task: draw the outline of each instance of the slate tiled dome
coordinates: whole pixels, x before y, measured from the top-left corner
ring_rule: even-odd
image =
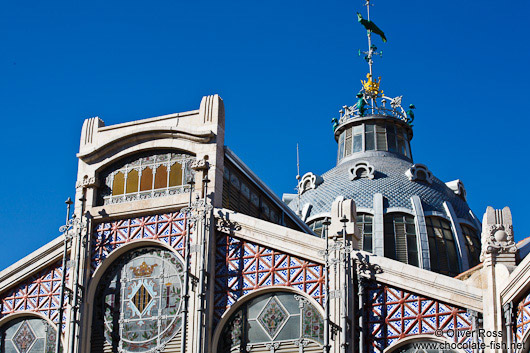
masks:
[[[385,156],[365,156],[345,161],[322,175],[323,182],[315,188],[304,192],[300,198],[301,207],[307,204],[312,205],[306,218],[309,219],[320,214],[326,214],[330,212],[332,203],[340,194],[347,199],[353,199],[358,207],[373,208],[373,194],[380,193],[384,196],[384,208],[400,207],[412,210],[411,197],[416,194],[420,197],[425,212],[431,212],[435,211],[445,214],[443,202],[447,201],[451,203],[458,217],[473,222],[469,207],[465,201],[451,190],[445,183],[434,177],[432,184],[420,181],[410,181],[405,173],[414,163],[389,153]],[[365,161],[375,167],[374,179],[362,178],[350,181],[349,172],[359,161]],[[299,207],[298,198],[294,198],[289,204],[290,208],[297,211]]]
[[[426,165],[413,163],[410,145],[413,133],[410,121],[404,115],[362,114],[358,111],[337,121],[335,128],[335,138],[338,143],[338,165],[322,175],[307,173],[301,178],[298,187],[299,195],[286,195],[286,202],[318,236],[322,234],[323,218],[331,216],[332,203],[339,197],[355,201],[358,212],[356,221],[361,239],[355,245],[360,249],[426,269],[453,276],[479,263],[480,245],[479,233],[481,226],[466,202],[466,192],[460,180],[445,182],[438,179]]]

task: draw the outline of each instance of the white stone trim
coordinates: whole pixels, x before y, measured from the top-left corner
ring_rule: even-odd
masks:
[[[430,263],[430,255],[429,248],[428,235],[425,217],[422,205],[421,200],[416,194],[411,197],[411,202],[415,215],[414,219],[417,233],[418,252],[420,257],[419,262],[421,264],[421,268],[428,270],[432,269],[431,268]]]
[[[445,210],[450,217],[451,226],[452,226],[453,233],[459,254],[460,268],[460,273],[468,269],[469,269],[469,262],[466,245],[462,230],[459,222],[453,207],[450,202],[444,201],[443,206]]]

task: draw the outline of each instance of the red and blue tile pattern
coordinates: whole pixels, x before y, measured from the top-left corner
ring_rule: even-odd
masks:
[[[93,272],[112,251],[128,243],[138,240],[147,239],[159,241],[175,249],[182,255],[184,248],[184,242],[186,231],[186,218],[184,213],[171,213],[154,215],[142,217],[129,218],[102,223],[96,226],[92,239],[91,262]]]
[[[368,288],[368,298],[365,308],[368,314],[366,318],[369,329],[367,340],[368,352],[381,352],[390,345],[403,338],[421,334],[433,334],[433,339],[436,334],[440,334],[451,342],[472,343],[471,335],[466,334],[466,331],[472,332],[472,318],[466,309],[454,306],[393,287],[377,283],[371,282]]]
[[[0,318],[10,314],[25,311],[37,312],[43,314],[55,323],[59,322],[60,291],[62,275],[62,261],[59,261],[38,272],[9,290],[0,295]],[[63,323],[65,321],[63,314]]]
[[[222,234],[217,237],[215,287],[215,313],[217,319],[242,296],[255,290],[266,287],[275,286],[284,286],[296,288],[308,294],[322,304],[324,293],[324,266],[277,250]]]

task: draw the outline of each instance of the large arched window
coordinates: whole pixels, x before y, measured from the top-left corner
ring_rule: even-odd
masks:
[[[0,328],[0,352],[5,353],[41,353],[56,352],[56,330],[46,320],[34,317],[24,317],[11,320]]]
[[[418,266],[418,250],[415,226],[413,216],[407,214],[395,213],[385,215],[384,220],[384,251],[385,257],[391,258],[414,266]]]
[[[110,204],[177,194],[185,191],[186,187],[186,182],[191,178],[193,171],[189,166],[194,159],[191,155],[171,152],[158,151],[140,154],[123,160],[112,166],[101,174],[102,187],[99,193],[99,197],[98,204]]]
[[[358,228],[360,232],[361,237],[359,243],[359,249],[369,252],[373,251],[372,239],[373,235],[373,216],[368,214],[358,214],[356,219]]]
[[[180,342],[177,336],[181,329],[182,323],[181,319],[182,263],[172,252],[159,248],[144,248],[127,253],[114,262],[103,276],[98,285],[94,302],[94,311],[91,352],[152,352],[162,348],[167,344],[179,346]]]
[[[431,268],[432,271],[455,277],[459,272],[459,261],[456,250],[456,246],[450,222],[442,218],[436,217],[426,217],[426,222],[429,241],[429,248]]]
[[[323,319],[317,308],[302,296],[287,292],[275,292],[261,295],[242,305],[237,311],[232,314],[223,328],[219,341],[217,353],[242,352],[258,352],[271,351],[271,347],[277,351],[286,352],[312,352],[322,348],[324,330]]]
[[[467,252],[468,252],[468,256],[469,266],[473,267],[480,263],[481,242],[479,237],[479,233],[471,227],[465,224],[461,224],[461,228],[465,239]]]

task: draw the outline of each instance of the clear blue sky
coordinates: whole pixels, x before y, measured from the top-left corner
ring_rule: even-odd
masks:
[[[294,191],[296,170],[296,142],[300,143],[301,172],[323,173],[335,165],[336,148],[330,122],[342,105],[352,104],[366,72],[366,63],[357,56],[357,49],[366,47],[365,32],[356,21],[355,12],[364,10],[361,1],[154,1],[32,1],[4,1],[0,17],[0,102],[2,163],[0,209],[0,270],[59,235],[58,228],[64,221],[64,200],[74,194],[80,128],[85,117],[100,116],[107,125],[198,108],[202,95],[220,93],[226,104],[226,142],[277,194]],[[375,0],[371,18],[386,32],[388,43],[378,45],[385,55],[375,63],[375,74],[382,77],[382,87],[389,96],[404,95],[404,103],[417,106],[412,148],[415,161],[426,164],[443,182],[461,178],[468,191],[468,200],[475,213],[481,218],[487,205],[512,208],[516,240],[530,235],[529,208],[528,108],[530,51],[528,45],[530,2],[526,0],[502,1],[403,1]]]

